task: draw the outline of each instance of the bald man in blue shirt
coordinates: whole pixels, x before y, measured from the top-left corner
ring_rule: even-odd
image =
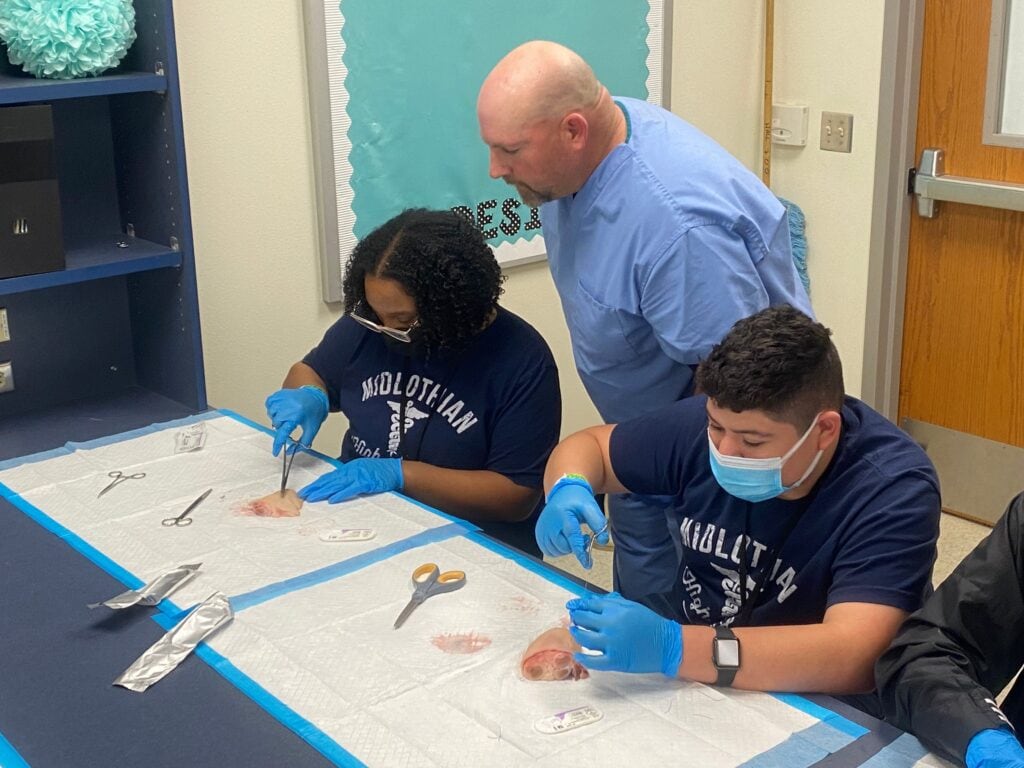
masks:
[[[691,395],[694,368],[736,321],[771,305],[789,304],[811,315],[810,301],[794,266],[785,208],[758,179],[716,143],[667,110],[635,99],[612,97],[583,59],[565,46],[535,40],[513,50],[490,72],[481,89],[477,104],[481,134],[490,151],[490,174],[514,186],[527,205],[540,207],[548,259],[570,332],[577,371],[605,423],[626,421]],[[610,519],[615,542],[615,588],[626,596],[649,603],[671,590],[679,558],[678,532],[668,522],[665,498],[624,495],[610,499]],[[589,567],[585,552],[576,555]]]

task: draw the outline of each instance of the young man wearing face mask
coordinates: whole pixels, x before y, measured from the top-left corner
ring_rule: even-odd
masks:
[[[350,423],[339,454],[344,465],[298,491],[303,500],[340,502],[357,495],[397,491],[480,526],[486,532],[529,553],[538,555],[532,529],[538,513],[544,464],[559,436],[561,408],[557,370],[547,343],[528,323],[497,305],[503,275],[482,234],[468,221],[449,211],[408,210],[385,223],[359,241],[349,261],[344,280],[345,315],[330,328],[318,345],[290,369],[281,388],[266,399],[267,412],[276,431],[273,450],[275,456],[298,427],[300,444],[309,446],[329,411],[342,411]]]
[[[538,543],[547,555],[575,553],[584,562],[587,543],[580,524],[600,531],[605,518],[592,500],[594,491],[673,495],[677,540],[683,557],[674,592],[648,604],[665,606],[664,615],[615,594],[574,599],[568,603],[575,640],[603,656],[578,655],[578,660],[590,669],[647,672],[748,689],[843,694],[871,691],[874,665],[906,615],[919,607],[929,590],[940,511],[938,481],[930,460],[908,436],[862,402],[845,395],[840,360],[827,329],[792,307],[775,307],[739,321],[697,370],[698,395],[633,421],[591,428],[567,438],[553,452],[544,475],[548,502],[537,524]]]

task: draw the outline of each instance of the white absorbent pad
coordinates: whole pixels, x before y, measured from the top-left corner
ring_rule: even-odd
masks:
[[[216,590],[228,595],[236,618],[195,652],[335,763],[394,766],[585,765],[683,763],[711,768],[743,765],[757,768],[809,766],[861,737],[866,729],[802,699],[720,689],[648,675],[597,673],[582,681],[528,682],[518,673],[522,653],[537,634],[567,621],[565,602],[582,591],[574,582],[480,535],[473,527],[390,493],[337,504],[305,504],[298,518],[241,517],[232,510],[279,488],[282,460],[271,456],[269,431],[230,415],[204,415],[208,437],[202,450],[174,454],[174,435],[195,418],[0,465],[0,489],[16,504],[133,588],[181,563],[203,563],[197,576],[160,604],[159,623],[170,629],[187,608]],[[411,572],[425,562],[466,573],[466,587],[430,598],[396,631],[392,625],[412,594]],[[555,734],[543,733],[534,726],[541,719],[587,705],[601,712],[597,722]],[[912,740],[875,756],[875,766],[942,765]],[[295,490],[334,467],[333,461],[305,452],[296,457],[289,484]],[[319,534],[336,528],[372,528],[373,540],[337,543],[321,541]],[[193,525],[179,528],[160,525],[211,486],[214,492],[192,513]],[[98,499],[112,470],[147,473],[145,479],[125,481]]]

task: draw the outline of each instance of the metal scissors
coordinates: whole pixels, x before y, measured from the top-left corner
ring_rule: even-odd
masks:
[[[285,444],[282,450],[282,457],[283,461],[282,476],[280,490],[280,495],[284,496],[287,487],[287,483],[292,464],[300,446],[299,442],[292,442],[292,448],[291,457],[288,456],[288,441],[286,438]]]
[[[187,526],[192,524],[193,519],[188,516],[193,510],[209,496],[213,489],[211,488],[202,494],[185,509],[179,516],[166,518],[162,520],[162,526]]]
[[[585,552],[588,564],[592,563],[591,551],[592,551],[596,538],[605,533],[609,529],[609,524],[608,522],[598,531],[592,533],[587,539],[585,547]]]
[[[402,626],[413,610],[434,595],[457,590],[463,587],[466,582],[466,575],[464,571],[456,570],[441,572],[435,563],[426,563],[413,570],[412,577],[414,591],[411,599],[395,621],[394,628]]]
[[[108,472],[108,477],[114,478],[114,480],[102,490],[101,490],[97,496],[99,498],[114,487],[122,482],[131,479],[141,479],[146,477],[146,473],[142,472],[127,475],[119,470]]]

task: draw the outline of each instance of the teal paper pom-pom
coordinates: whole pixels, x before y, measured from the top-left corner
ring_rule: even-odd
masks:
[[[119,63],[135,40],[135,11],[131,0],[0,0],[0,38],[6,43],[11,64],[22,66],[24,71],[41,78],[68,79],[99,74]]]

